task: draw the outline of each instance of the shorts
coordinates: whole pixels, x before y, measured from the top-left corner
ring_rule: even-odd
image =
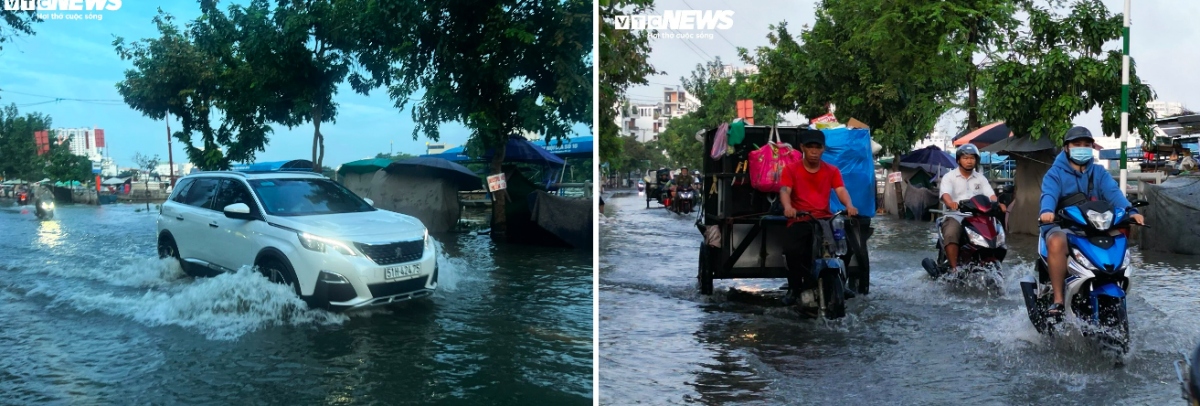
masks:
[[[1039,226],[1039,231],[1041,239],[1044,240],[1049,237],[1050,234],[1055,233],[1066,233],[1059,225],[1055,224],[1043,224]]]
[[[946,216],[943,220],[941,226],[941,232],[943,237],[943,241],[947,244],[961,244],[963,232],[963,227],[957,218]]]

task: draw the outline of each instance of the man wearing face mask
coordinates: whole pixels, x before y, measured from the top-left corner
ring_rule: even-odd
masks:
[[[1053,165],[1044,176],[1042,183],[1042,194],[1040,200],[1040,214],[1041,232],[1046,244],[1048,270],[1054,292],[1054,301],[1047,312],[1053,316],[1061,315],[1064,308],[1063,289],[1067,264],[1067,246],[1066,237],[1062,229],[1054,224],[1054,214],[1059,208],[1060,202],[1068,197],[1078,193],[1084,195],[1088,201],[1098,200],[1109,202],[1116,208],[1124,208],[1138,224],[1144,224],[1144,219],[1121,192],[1117,183],[1109,173],[1100,165],[1093,163],[1093,149],[1094,139],[1088,129],[1078,126],[1070,128],[1064,138],[1064,150],[1057,156]]]

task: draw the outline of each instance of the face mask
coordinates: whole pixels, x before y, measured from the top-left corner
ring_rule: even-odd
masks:
[[[1092,148],[1088,147],[1075,147],[1069,149],[1069,156],[1072,162],[1077,164],[1082,165],[1089,163],[1093,158],[1092,152]]]

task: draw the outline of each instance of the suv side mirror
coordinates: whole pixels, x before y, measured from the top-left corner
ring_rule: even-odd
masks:
[[[363,198],[363,199],[369,206],[374,207],[374,201],[368,198]]]
[[[250,212],[250,208],[245,203],[236,203],[224,207],[223,211],[226,217],[230,218],[248,220],[254,219]]]

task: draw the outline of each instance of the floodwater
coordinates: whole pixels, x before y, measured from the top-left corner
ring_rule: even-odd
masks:
[[[1012,235],[1003,292],[992,292],[930,281],[919,260],[932,255],[933,229],[927,224],[877,216],[869,246],[872,273],[871,294],[848,301],[848,318],[835,321],[803,319],[763,292],[774,291],[786,281],[769,279],[716,280],[714,296],[699,295],[696,280],[697,248],[702,240],[693,216],[678,216],[659,208],[645,209],[645,199],[635,196],[606,199],[608,213],[600,219],[600,404],[729,404],[752,405],[805,404],[976,404],[1018,405],[1183,404],[1172,363],[1200,343],[1200,265],[1200,258],[1134,251],[1129,309],[1132,348],[1121,366],[1078,333],[1051,338],[1038,335],[1026,316],[1017,280],[1033,270],[1035,238]],[[745,293],[731,295],[730,287]]]
[[[0,211],[0,397],[0,404],[563,404],[592,404],[592,269],[590,252],[517,246],[496,247],[488,237],[465,234],[438,236],[443,247],[436,295],[392,307],[338,314],[309,309],[290,291],[246,270],[198,280],[183,275],[174,261],[158,260],[155,251],[155,211],[138,211],[143,205],[61,206],[53,221],[39,221],[25,208],[14,207],[9,200]]]

